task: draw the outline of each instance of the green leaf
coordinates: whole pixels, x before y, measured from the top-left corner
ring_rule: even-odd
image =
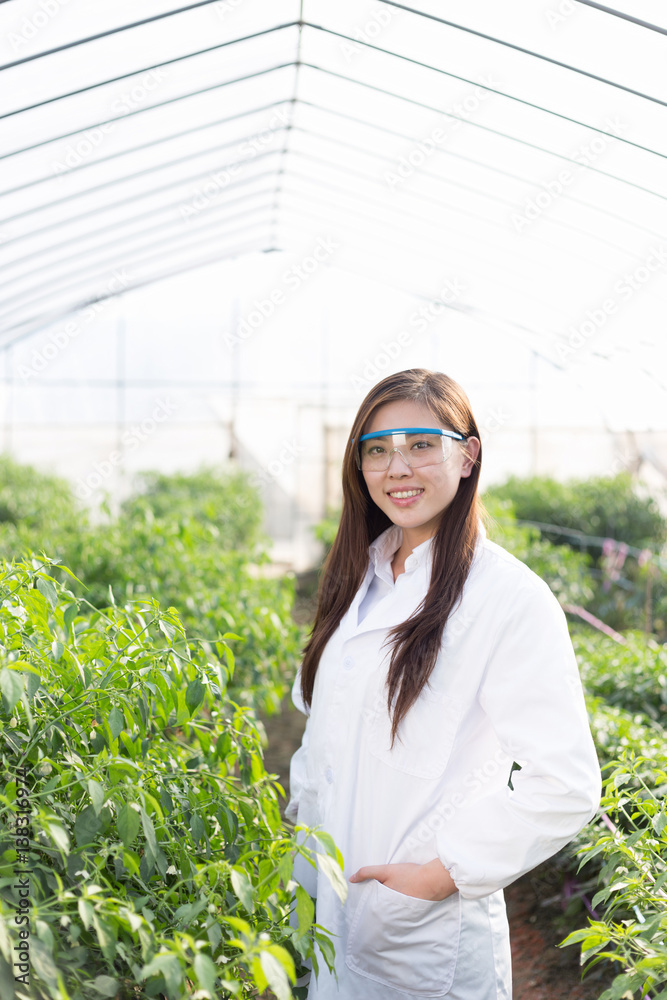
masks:
[[[185,702],[191,716],[193,715],[196,709],[204,699],[206,689],[199,678],[194,678],[187,686],[185,694]]]
[[[304,936],[309,931],[314,919],[314,905],[310,896],[307,892],[301,885],[297,885],[296,890],[296,913],[298,921],[298,926],[299,936]]]
[[[176,633],[176,629],[174,625],[162,619],[159,622],[159,627],[162,632],[172,642]]]
[[[93,842],[102,825],[93,806],[87,806],[76,818],[74,831],[77,843],[80,847]]]
[[[37,588],[50,604],[51,608],[57,607],[58,603],[58,598],[56,589],[51,581],[42,577],[38,577],[36,582]]]
[[[260,955],[260,962],[262,971],[270,988],[275,994],[278,1000],[291,1000],[292,996],[288,974],[281,959],[277,956],[275,952],[282,949],[274,948],[263,950]]]
[[[192,902],[188,902],[177,908],[173,915],[174,922],[182,926],[191,924],[199,914],[207,905],[206,899],[200,899]]]
[[[133,851],[127,850],[123,850],[122,856],[123,864],[133,876],[139,874],[140,868],[140,857]]]
[[[658,835],[661,835],[667,825],[667,812],[663,809],[658,814],[653,817],[652,825],[655,831]]]
[[[317,861],[321,871],[325,874],[340,900],[344,903],[347,896],[348,887],[340,865],[331,856],[317,853]]]
[[[161,953],[153,958],[152,961],[141,970],[141,978],[152,976],[162,975],[165,982],[168,996],[174,1000],[179,997],[179,991],[183,977],[183,971],[177,956],[171,953]]]
[[[74,635],[72,627],[74,621],[79,611],[78,603],[68,605],[64,610],[63,615],[65,629],[68,634],[73,637]]]
[[[129,763],[116,761],[113,763],[109,764],[108,772],[110,780],[113,784],[117,784],[121,782],[124,777],[128,777],[134,781],[139,771]]]
[[[147,851],[149,855],[149,859],[153,864],[157,860],[158,848],[154,826],[152,821],[144,809],[142,808],[140,813],[141,817],[141,822],[146,840]]]
[[[47,985],[53,989],[57,988],[57,968],[55,964],[51,950],[41,941],[37,938],[33,937],[30,941],[30,961],[34,965],[34,969],[37,974]]]
[[[105,975],[98,975],[90,984],[90,986],[103,996],[115,996],[119,989],[119,981],[112,977]]]
[[[58,661],[62,658],[65,648],[63,644],[60,640],[54,640],[51,645],[51,654],[54,661]]]
[[[3,667],[0,671],[0,691],[2,695],[3,706],[6,712],[11,713],[22,695],[24,688],[24,679],[22,675]]]
[[[95,929],[99,945],[102,952],[107,961],[112,962],[115,955],[116,947],[112,931],[110,922],[102,917],[93,909],[92,918],[92,923]]]
[[[88,930],[92,921],[94,912],[92,904],[87,900],[79,898],[77,903],[79,915],[83,924],[85,929]]]
[[[17,660],[6,664],[7,669],[18,671],[28,672],[38,677],[41,677],[39,670],[24,660]]]
[[[126,802],[118,814],[117,824],[117,829],[125,848],[128,848],[137,836],[141,822],[140,814],[133,806],[133,804]]]
[[[231,880],[233,891],[245,909],[251,913],[254,909],[254,893],[252,884],[246,872],[241,869],[236,868],[232,868],[231,873]]]
[[[173,801],[169,793],[165,788],[160,788],[159,794],[160,802],[165,813],[170,814],[173,810]]]
[[[294,864],[294,860],[292,856],[289,852],[286,852],[281,859],[278,865],[278,872],[280,879],[285,887],[286,887],[292,876]]]
[[[44,827],[56,846],[66,853],[70,852],[70,839],[68,834],[64,827],[56,822],[48,819],[44,821]]]
[[[331,835],[325,831],[321,830],[317,830],[314,834],[314,839],[318,841],[324,848],[328,856],[336,860],[341,869],[343,866],[343,858],[341,852],[337,847]]]
[[[125,725],[124,715],[116,705],[108,715],[108,723],[114,740],[118,738]]]
[[[205,833],[205,826],[200,816],[195,813],[192,817],[190,827],[191,825],[192,836],[196,844],[201,840]]]
[[[219,818],[226,845],[233,844],[238,834],[239,824],[237,816],[223,803],[218,812],[218,818]]]
[[[98,782],[93,779],[89,779],[88,784],[88,790],[91,798],[92,804],[96,814],[100,814],[99,813],[104,804],[105,798],[105,794],[104,787]]]
[[[197,977],[198,984],[213,995],[215,994],[215,982],[218,977],[216,966],[209,956],[201,952],[195,956],[194,963],[194,970]]]

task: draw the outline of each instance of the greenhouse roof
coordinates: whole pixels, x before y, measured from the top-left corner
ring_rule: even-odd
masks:
[[[160,0],[7,0],[0,7],[2,58],[0,181],[0,345],[14,342],[90,303],[226,258],[309,245],[317,258],[475,317],[480,323],[533,347],[548,344],[556,363],[613,319],[615,336],[596,345],[596,352],[640,351],[664,322],[667,198],[667,13],[658,0],[626,0],[612,8],[586,0],[439,0],[407,4],[381,0],[207,0],[183,5]],[[463,278],[456,289],[442,277],[454,270]]]

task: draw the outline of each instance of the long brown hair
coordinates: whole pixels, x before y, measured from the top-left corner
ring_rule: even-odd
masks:
[[[370,497],[363,475],[356,465],[355,444],[370,422],[376,409],[385,404],[405,400],[425,404],[437,418],[440,426],[458,431],[465,437],[480,437],[466,394],[457,383],[442,373],[416,368],[390,375],[373,387],[363,401],[355,418],[345,452],[342,473],[343,499],[339,530],[321,571],[317,611],[310,638],[303,651],[304,656],[301,669],[301,690],[306,705],[311,704],[316,673],[322,653],[352,602],[368,567],[368,547],[392,522]],[[394,643],[386,681],[388,710],[392,715],[392,745],[402,720],[419,696],[434,669],[447,619],[459,602],[473,559],[481,510],[477,494],[481,462],[481,448],[469,477],[462,477],[455,497],[442,516],[432,542],[432,568],[430,586],[418,610],[404,622],[392,628],[386,641]]]

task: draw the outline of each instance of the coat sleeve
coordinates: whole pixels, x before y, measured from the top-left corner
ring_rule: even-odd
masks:
[[[594,815],[599,804],[601,789],[600,771],[590,731],[578,669],[564,614],[547,585],[537,577],[520,586],[512,596],[511,607],[498,629],[478,694],[479,701],[508,760],[521,766],[512,772],[513,791],[507,784],[510,766],[497,783],[485,785],[479,794],[466,796],[437,834],[437,852],[464,898],[480,898],[504,887],[564,847]]]
[[[307,719],[306,726],[300,746],[292,756],[290,764],[290,799],[285,811],[286,818],[296,824],[300,797],[306,778],[306,762],[308,750],[308,740],[309,736],[308,729],[309,719]],[[309,710],[302,699],[300,686],[301,676],[299,671],[292,687],[292,701],[296,708],[304,714],[309,717]]]

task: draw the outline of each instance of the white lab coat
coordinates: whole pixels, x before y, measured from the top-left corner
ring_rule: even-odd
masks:
[[[406,896],[374,880],[349,885],[348,901],[342,905],[325,876],[302,863],[296,875],[317,901],[316,920],[335,935],[337,983],[321,958],[319,978],[311,977],[308,1000],[403,1000],[444,996],[453,1000],[509,1000],[511,993],[509,938],[502,888],[561,849],[593,816],[600,799],[600,773],[588,723],[578,671],[563,612],[547,584],[522,563],[488,539],[481,528],[472,568],[460,603],[444,629],[440,656],[428,685],[401,724],[399,740],[391,750],[385,684],[390,651],[381,647],[389,628],[411,616],[428,590],[432,544],[421,544],[408,559],[393,588],[358,624],[358,608],[375,573],[373,558],[351,606],[321,657],[303,743],[292,759],[289,818],[310,826],[320,825],[333,836],[344,857],[346,878],[362,866],[403,862],[425,863],[439,857],[460,890],[444,901],[433,902]],[[370,546],[384,559],[399,547],[403,533],[392,525]],[[304,712],[297,678],[293,690],[294,703]],[[522,767],[512,773],[513,791],[507,783],[514,760]]]

